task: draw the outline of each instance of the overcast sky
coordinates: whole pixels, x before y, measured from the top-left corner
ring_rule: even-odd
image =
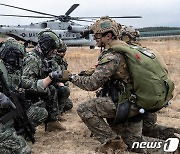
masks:
[[[136,15],[143,17],[140,19],[116,19],[119,23],[135,27],[136,28],[142,27],[157,26],[171,26],[180,27],[180,0],[50,0],[1,0],[0,3],[17,6],[42,12],[57,15],[63,15],[74,3],[81,5],[77,8],[71,14],[71,16],[103,16],[107,15],[112,16],[129,16]],[[0,24],[5,25],[5,24],[12,25],[25,24],[29,24],[32,22],[36,22],[45,21],[49,19],[38,19],[26,18],[4,17],[0,17]],[[39,14],[32,13],[25,11],[7,7],[0,5],[0,14],[7,14],[30,15],[37,15]]]

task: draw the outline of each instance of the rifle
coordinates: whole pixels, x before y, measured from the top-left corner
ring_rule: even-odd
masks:
[[[45,131],[47,131],[47,125],[51,120],[52,122],[52,104],[54,100],[53,101],[53,96],[51,95],[52,96],[47,96],[43,98],[46,99],[45,102],[45,107],[48,113],[48,116],[44,123],[45,125]]]
[[[11,100],[15,106],[11,108],[9,112],[2,117],[1,116],[0,121],[3,125],[4,124],[9,121],[9,120],[14,119],[15,127],[17,134],[20,134],[25,133],[26,137],[28,137],[34,145],[35,141],[34,135],[35,133],[35,128],[32,124],[32,123],[28,118],[25,107],[24,102],[20,101],[19,102],[21,96],[17,93],[13,92],[10,90],[4,77],[3,74],[2,70],[0,68],[0,82],[3,88],[4,92]]]

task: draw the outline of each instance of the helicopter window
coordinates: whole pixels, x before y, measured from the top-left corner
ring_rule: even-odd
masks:
[[[87,35],[86,34],[85,39],[89,39],[89,35]]]
[[[42,23],[41,26],[43,28],[47,28],[47,23]]]

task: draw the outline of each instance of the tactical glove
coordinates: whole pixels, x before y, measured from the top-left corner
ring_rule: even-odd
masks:
[[[71,76],[72,78],[72,73],[68,70],[64,70],[62,74],[62,81],[71,81],[72,80]]]
[[[0,108],[6,108],[13,107],[15,110],[16,107],[13,103],[7,96],[0,92]]]
[[[49,74],[50,79],[52,80],[56,80],[62,78],[62,70],[61,69],[57,69],[57,70],[50,73]]]
[[[77,75],[82,76],[90,76],[94,73],[95,69],[96,68],[90,68],[90,69],[83,71],[82,71]]]

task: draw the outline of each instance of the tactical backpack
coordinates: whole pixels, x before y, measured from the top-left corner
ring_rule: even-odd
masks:
[[[125,55],[125,59],[126,59],[130,74],[132,78],[133,82],[133,87],[134,93],[136,97],[136,101],[135,101],[138,106],[148,111],[156,111],[160,109],[165,106],[166,106],[167,102],[173,97],[172,93],[174,89],[174,84],[168,77],[167,71],[165,69],[160,62],[157,57],[150,49],[144,48],[140,46],[115,45],[114,45],[109,49],[118,52],[119,52]]]

